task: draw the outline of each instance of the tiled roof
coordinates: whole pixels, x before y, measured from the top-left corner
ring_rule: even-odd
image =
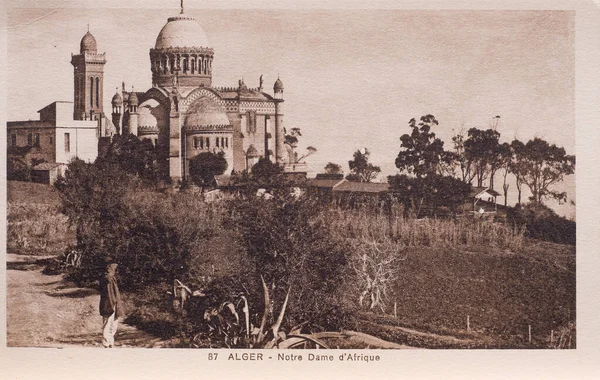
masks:
[[[41,163],[33,167],[32,170],[39,170],[41,171],[50,170],[65,164],[57,163],[50,163],[44,162],[46,163]]]
[[[484,192],[486,192],[491,195],[494,196],[500,196],[501,194],[494,190],[487,187],[472,187],[471,191],[469,195],[472,197],[478,196]]]
[[[341,180],[345,177],[344,176],[343,174],[331,174],[323,173],[319,173],[316,175],[316,179],[323,179],[321,180],[328,179],[332,179]]]
[[[385,192],[389,191],[390,187],[388,183],[366,183],[356,182],[344,180],[344,181],[335,187],[334,191],[350,192],[365,193],[378,193]]]
[[[309,179],[307,183],[307,186],[311,187],[324,188],[332,188],[336,185],[343,181],[343,177],[342,179],[320,179],[312,178],[314,179]]]

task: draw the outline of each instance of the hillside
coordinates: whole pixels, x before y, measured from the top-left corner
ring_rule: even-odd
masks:
[[[59,194],[52,185],[36,183],[31,182],[13,181],[7,181],[7,199],[9,203],[30,203],[54,205],[59,205]]]

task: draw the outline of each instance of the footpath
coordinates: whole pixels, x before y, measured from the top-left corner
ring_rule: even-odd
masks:
[[[101,329],[102,319],[98,312],[99,294],[95,289],[79,288],[72,283],[64,280],[62,275],[43,275],[40,261],[49,257],[7,254],[7,347],[101,347]],[[164,343],[160,339],[121,322],[116,337],[116,347],[161,347]]]

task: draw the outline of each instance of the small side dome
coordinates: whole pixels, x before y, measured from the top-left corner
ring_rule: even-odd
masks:
[[[116,93],[113,97],[111,102],[113,106],[122,106],[123,102],[123,100],[117,89],[117,91]]]
[[[256,157],[258,156],[258,152],[254,145],[250,145],[246,153],[246,156],[249,157]]]
[[[284,90],[284,86],[282,81],[278,78],[274,84],[274,92],[282,92]]]
[[[129,96],[129,104],[132,106],[136,106],[140,103],[139,102],[136,92],[132,91]]]
[[[96,40],[92,34],[88,31],[83,37],[80,43],[80,53],[82,54],[86,52],[89,53],[97,53],[97,44]]]

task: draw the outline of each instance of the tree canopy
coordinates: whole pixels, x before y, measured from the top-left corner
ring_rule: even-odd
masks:
[[[228,166],[224,152],[221,151],[217,153],[205,152],[200,153],[191,159],[189,163],[189,171],[192,181],[199,186],[208,186],[212,185],[215,176],[222,174],[226,171]]]
[[[575,156],[566,154],[565,149],[549,143],[541,138],[534,138],[525,144],[512,142],[516,148],[515,154],[517,158],[513,163],[513,168],[519,178],[530,190],[532,194],[531,199],[532,203],[542,203],[543,199],[550,198],[558,200],[560,202],[565,201],[567,197],[566,192],[558,192],[552,189],[552,187],[563,180],[566,175],[574,174],[575,168]]]
[[[136,136],[132,134],[114,135],[106,154],[97,158],[96,162],[100,167],[115,166],[125,173],[136,175],[145,181],[154,182],[161,177],[162,174],[159,166],[158,151],[154,146],[150,140],[143,139],[141,140]]]
[[[493,187],[493,175],[499,167],[500,158],[499,143],[500,133],[492,129],[483,130],[475,128],[471,128],[468,132],[468,137],[464,143],[464,147],[466,159],[473,171],[478,187],[482,187],[485,179],[490,178],[490,187]]]
[[[325,167],[324,169],[326,174],[338,174],[342,173],[342,169],[341,165],[336,164],[332,162],[329,162]]]
[[[355,151],[353,155],[353,160],[348,161],[350,172],[346,177],[349,181],[360,182],[370,182],[375,179],[380,172],[381,172],[381,168],[370,163],[369,164],[369,159],[370,153],[366,147],[363,151],[359,150]]]
[[[429,114],[421,117],[419,124],[413,117],[409,122],[409,126],[412,130],[411,134],[405,134],[400,137],[401,145],[401,149],[395,161],[396,167],[402,171],[416,176],[420,178],[425,177],[429,175],[442,174],[448,171],[450,166],[454,160],[454,154],[444,150],[443,141],[436,137],[435,133],[432,131],[432,127],[439,124],[436,118],[433,115]]]

